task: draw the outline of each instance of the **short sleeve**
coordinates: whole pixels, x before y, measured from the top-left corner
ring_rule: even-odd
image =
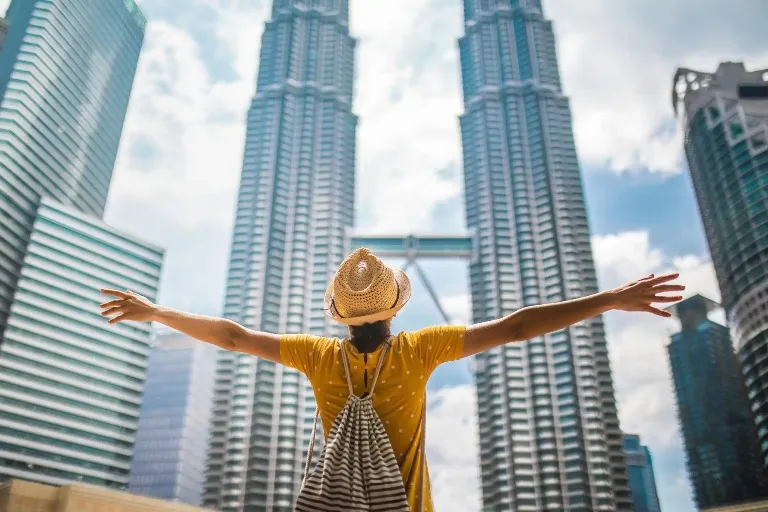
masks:
[[[438,326],[422,329],[413,333],[411,338],[415,351],[428,372],[432,372],[435,368],[444,363],[461,359],[463,353],[466,326]]]
[[[313,335],[301,334],[280,335],[280,351],[281,363],[288,367],[296,369],[308,377],[312,376],[325,349],[331,343],[330,339]]]

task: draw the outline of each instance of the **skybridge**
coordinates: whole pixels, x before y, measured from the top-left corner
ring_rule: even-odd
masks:
[[[476,237],[471,233],[453,235],[381,234],[368,234],[349,232],[347,238],[347,253],[362,247],[368,248],[378,256],[384,258],[402,258],[406,261],[402,268],[403,272],[413,265],[419,278],[424,285],[445,322],[451,324],[450,319],[441,305],[437,293],[418,262],[421,259],[463,259],[469,262],[474,261],[476,253]]]

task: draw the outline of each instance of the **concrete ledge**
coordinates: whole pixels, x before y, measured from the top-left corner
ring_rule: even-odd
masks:
[[[768,512],[768,501],[762,501],[758,502],[754,502],[736,505],[721,507],[704,509],[702,512]]]
[[[207,509],[133,495],[127,493],[81,484],[66,485],[59,487],[17,480],[13,480],[0,486],[0,512],[214,512]]]

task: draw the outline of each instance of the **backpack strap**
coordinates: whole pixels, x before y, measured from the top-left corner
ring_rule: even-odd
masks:
[[[426,492],[427,467],[426,458],[426,448],[425,444],[426,436],[427,414],[427,397],[425,392],[424,396],[423,415],[422,426],[423,430],[421,439],[420,448],[422,459],[421,482],[421,487],[418,498],[417,512],[423,512],[424,496]]]
[[[316,407],[313,424],[312,431],[306,463],[305,468],[304,475],[302,483],[302,487],[305,485],[308,478],[313,454],[316,437],[316,433],[317,425],[320,413],[319,409],[320,408]]]
[[[339,345],[341,353],[341,357],[344,371],[348,387],[349,394],[350,396],[354,394],[354,391],[350,373],[348,361],[345,348],[343,342],[340,342]]]
[[[381,354],[379,358],[375,372],[373,378],[369,395],[373,397],[375,389],[376,384],[388,349],[390,345],[389,341],[385,341]]]

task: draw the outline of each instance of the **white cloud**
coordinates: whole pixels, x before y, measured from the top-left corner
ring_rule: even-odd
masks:
[[[466,325],[470,322],[471,316],[471,299],[469,294],[464,293],[462,294],[452,295],[440,297],[441,306],[444,310],[453,324],[460,325]]]
[[[144,204],[161,205],[162,212],[181,226],[191,227],[213,224],[228,230],[232,218],[234,193],[239,180],[243,145],[245,108],[252,91],[245,76],[234,82],[219,82],[210,76],[201,58],[201,49],[188,32],[164,22],[149,23],[135,84],[111,191],[110,207],[118,207],[125,202],[140,207]]]
[[[214,314],[220,313],[230,232],[241,167],[247,108],[254,91],[254,77],[258,59],[257,47],[266,14],[262,2],[238,1],[220,5],[208,2],[205,13],[214,18],[216,31],[232,61],[232,75],[224,78],[212,74],[205,60],[212,48],[202,46],[189,31],[171,22],[154,20],[148,12],[149,23],[125,125],[108,204],[107,221],[167,248],[160,301],[171,306]],[[141,3],[147,12],[158,5],[146,1]]]
[[[473,386],[458,386],[450,388],[445,388],[430,395],[428,399],[427,444],[427,453],[430,472],[430,481],[435,509],[448,512],[462,512],[480,510],[480,494],[478,445],[475,410],[475,392]]]
[[[711,0],[703,2],[695,0],[616,2],[609,0],[587,0],[576,2],[565,0],[545,0],[546,15],[554,21],[565,92],[572,98],[577,146],[583,163],[590,165],[606,165],[617,171],[646,167],[653,171],[669,173],[679,171],[682,145],[680,130],[669,130],[672,117],[671,80],[677,66],[689,66],[713,71],[719,62],[725,60],[745,60],[748,66],[758,67],[768,65],[768,52],[758,42],[765,22],[764,5],[760,0],[740,0],[738,10],[728,4]]]
[[[358,202],[365,210],[366,228],[374,232],[400,230],[422,231],[429,227],[434,207],[439,203],[460,193],[460,184],[457,179],[443,179],[438,172],[459,160],[458,116],[461,110],[456,43],[461,24],[460,2],[451,2],[436,9],[431,1],[393,0],[388,2],[353,2],[350,22],[353,34],[360,40],[356,62],[357,74],[355,110],[360,116],[358,152]]]

